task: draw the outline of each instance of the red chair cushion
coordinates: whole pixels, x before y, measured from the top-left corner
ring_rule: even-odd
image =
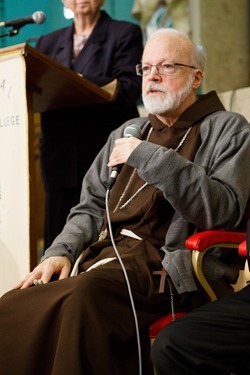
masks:
[[[246,246],[246,241],[245,241],[241,243],[238,248],[238,251],[241,256],[246,257],[247,253]]]
[[[152,339],[156,337],[160,330],[173,321],[172,318],[172,314],[168,314],[164,316],[155,321],[150,327],[150,338]],[[175,314],[176,318],[179,318],[188,313],[186,312],[180,312]]]
[[[198,233],[193,235],[186,240],[185,244],[187,248],[187,249],[194,250],[202,251],[211,246],[216,245],[222,243],[239,244],[244,241],[246,240],[246,233],[244,232],[236,232],[220,230],[212,230],[208,231],[200,232]]]

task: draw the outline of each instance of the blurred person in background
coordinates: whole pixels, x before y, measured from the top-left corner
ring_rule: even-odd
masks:
[[[138,116],[137,104],[141,94],[141,78],[136,75],[135,66],[141,59],[143,47],[142,32],[139,26],[130,22],[113,20],[102,8],[105,0],[62,0],[65,7],[73,11],[74,17],[72,24],[68,27],[57,30],[41,37],[36,44],[37,49],[101,87],[117,79],[119,87],[118,94],[115,101],[72,108],[65,108],[41,113],[40,159],[42,179],[45,192],[45,222],[44,249],[50,246],[53,240],[62,230],[71,207],[79,203],[82,179],[96,155],[106,141],[110,132],[127,120]]]

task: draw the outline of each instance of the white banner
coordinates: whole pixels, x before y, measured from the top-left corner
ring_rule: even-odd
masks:
[[[29,272],[30,257],[29,246],[30,226],[29,169],[29,161],[28,144],[29,140],[28,131],[28,115],[26,95],[26,68],[24,58],[19,54],[0,56],[0,295],[12,288],[15,284]]]

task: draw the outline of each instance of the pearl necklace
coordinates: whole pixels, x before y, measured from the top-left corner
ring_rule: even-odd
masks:
[[[129,187],[136,172],[136,169],[134,169],[133,173],[132,173],[128,182],[120,198],[119,199],[117,204],[113,212],[114,214],[118,209],[119,208],[120,210],[128,206],[129,203],[134,200],[134,199],[148,184],[146,181],[130,198],[119,207],[119,206],[125,195]],[[192,128],[192,126],[190,126],[187,130],[186,132],[177,146],[174,150],[174,151],[178,152],[178,151],[183,144],[186,139]],[[153,130],[153,127],[151,127],[147,136],[146,141],[148,141],[150,137]]]

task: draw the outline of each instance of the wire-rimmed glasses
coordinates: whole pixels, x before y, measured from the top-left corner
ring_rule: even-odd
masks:
[[[171,75],[175,74],[176,70],[176,67],[180,66],[181,67],[185,67],[193,69],[197,69],[196,67],[189,65],[179,63],[175,63],[161,62],[163,63],[153,65],[147,64],[137,64],[136,67],[136,74],[139,76],[146,76],[150,75],[151,72],[153,67],[155,67],[156,68],[158,73],[162,75]]]

